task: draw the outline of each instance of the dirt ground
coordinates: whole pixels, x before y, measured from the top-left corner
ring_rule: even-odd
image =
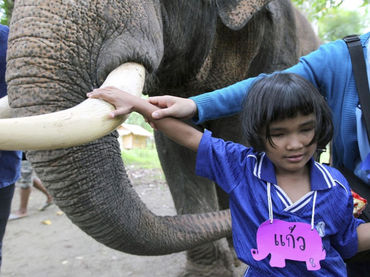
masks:
[[[45,201],[43,194],[33,188],[30,199],[28,217],[8,222],[7,228],[3,244],[3,261],[1,277],[68,277],[120,277],[133,276],[137,277],[156,276],[177,276],[184,267],[185,259],[185,252],[170,255],[154,257],[129,255],[106,247],[94,240],[79,229],[54,205],[41,213],[38,209]],[[136,190],[142,199],[153,212],[160,215],[171,215],[175,214],[173,202],[160,170],[146,170],[129,167],[128,172]],[[16,188],[12,206],[13,212],[19,206],[19,192]]]

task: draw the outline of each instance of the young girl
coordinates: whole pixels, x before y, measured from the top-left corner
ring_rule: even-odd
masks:
[[[211,179],[229,194],[234,246],[239,259],[249,265],[245,276],[340,276],[346,276],[346,266],[342,259],[351,257],[357,252],[370,249],[370,224],[366,224],[352,216],[353,201],[348,183],[336,169],[316,163],[312,157],[318,147],[324,147],[331,140],[333,131],[329,108],[320,94],[308,81],[296,75],[290,74],[275,74],[257,81],[245,100],[244,111],[242,119],[246,139],[252,147],[248,147],[216,138],[207,130],[203,134],[194,128],[178,120],[171,118],[152,120],[151,114],[158,108],[141,99],[114,88],[98,89],[88,94],[89,97],[104,99],[116,107],[112,117],[134,111],[138,112],[152,121],[158,129],[175,141],[197,152],[196,171],[198,175]]]

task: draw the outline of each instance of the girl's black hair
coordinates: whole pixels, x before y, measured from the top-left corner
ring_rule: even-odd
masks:
[[[316,119],[315,130],[315,135],[310,144],[317,142],[319,149],[324,149],[333,137],[333,126],[330,109],[327,104],[324,98],[311,83],[298,75],[290,73],[274,73],[274,74],[262,77],[255,82],[244,100],[241,116],[242,124],[247,141],[256,151],[264,151],[266,138],[274,147],[270,134],[269,129],[271,123],[277,120],[282,120],[295,117],[299,114],[305,115],[314,114]]]

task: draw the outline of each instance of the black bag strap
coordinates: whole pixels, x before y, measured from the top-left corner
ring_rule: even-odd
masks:
[[[350,35],[343,38],[347,45],[351,58],[352,66],[356,83],[357,88],[362,111],[364,118],[367,131],[368,138],[370,141],[370,93],[368,79],[367,77],[365,60],[361,43],[360,38],[356,35]]]

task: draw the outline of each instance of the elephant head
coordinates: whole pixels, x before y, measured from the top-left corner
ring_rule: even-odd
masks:
[[[288,0],[271,1],[263,0],[161,0],[144,1],[138,0],[16,0],[10,27],[7,60],[7,77],[9,100],[12,113],[18,118],[0,120],[0,149],[15,149],[30,150],[27,155],[38,175],[53,196],[57,204],[77,226],[98,241],[112,248],[132,254],[145,255],[160,255],[184,250],[232,234],[229,210],[208,213],[171,216],[157,216],[147,209],[132,188],[123,164],[115,129],[124,119],[113,121],[106,118],[112,106],[98,100],[86,100],[86,93],[97,87],[113,85],[134,93],[141,90],[151,95],[167,93],[189,96],[208,90],[227,85],[262,71],[269,71],[296,63],[299,54],[293,10]],[[267,38],[274,43],[261,44]]]
[[[39,0],[16,0],[12,16],[8,48],[7,80],[10,105],[14,114],[19,117],[68,110],[52,114],[27,118],[25,122],[19,118],[3,120],[2,124],[10,124],[11,128],[0,128],[17,132],[6,136],[4,131],[1,135],[1,148],[33,150],[27,153],[37,173],[52,194],[57,204],[75,224],[97,240],[115,249],[129,253],[151,255],[163,254],[181,251],[202,243],[220,238],[230,234],[230,220],[228,211],[199,215],[188,215],[169,217],[156,216],[147,209],[133,190],[125,172],[115,132],[110,133],[121,121],[111,123],[106,119],[110,106],[103,102],[86,100],[85,94],[94,88],[102,86],[109,73],[126,63],[142,65],[123,70],[122,75],[106,81],[106,85],[115,85],[127,90],[132,90],[126,85],[134,80],[135,91],[143,85],[135,79],[145,75],[145,90],[150,91],[159,81],[155,73],[172,62],[164,60],[165,42],[171,40],[171,32],[179,31],[173,24],[191,24],[190,16],[195,15],[209,31],[214,32],[207,24],[217,22],[217,14],[227,26],[234,29],[241,29],[253,13],[263,7],[268,1],[143,1],[129,0],[125,1]],[[197,63],[203,62],[208,53],[197,47],[200,52],[195,58]],[[185,54],[192,45],[186,39],[191,37],[183,36],[182,46]],[[180,14],[184,22],[167,22]],[[198,25],[188,27],[196,36]]]

